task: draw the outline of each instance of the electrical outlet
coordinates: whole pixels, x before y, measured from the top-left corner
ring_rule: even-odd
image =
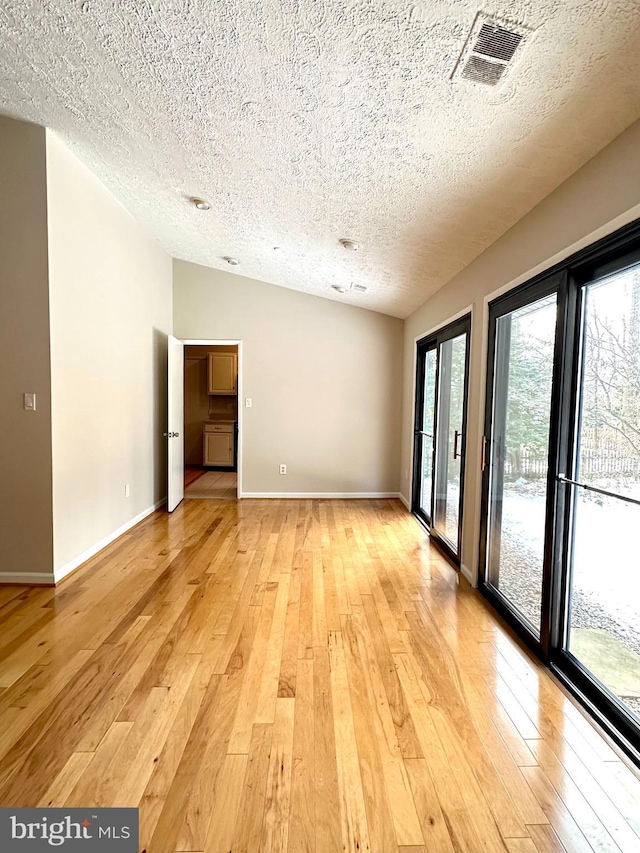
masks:
[[[130,484],[126,483],[128,484],[125,484],[124,493],[126,498],[128,498],[130,495]]]
[[[279,473],[282,475],[286,475],[287,473],[287,465],[285,464],[280,464],[279,469]]]

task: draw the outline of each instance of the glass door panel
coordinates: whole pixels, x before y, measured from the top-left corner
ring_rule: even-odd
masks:
[[[572,491],[571,551],[569,571],[568,615],[565,641],[567,650],[631,713],[640,719],[640,558],[638,554],[638,532],[640,528],[640,268],[636,267],[583,287],[582,354],[573,476],[566,483]]]
[[[465,433],[470,321],[470,316],[466,316],[418,343],[417,353],[414,467],[412,510],[429,528],[430,534],[455,562],[459,564],[460,536],[463,496]]]
[[[427,351],[425,357],[424,384],[424,399],[421,438],[421,453],[422,459],[420,489],[420,507],[430,525],[431,515],[433,480],[433,443],[435,412],[436,382],[437,350],[434,348]]]
[[[491,426],[489,456],[490,460],[487,535],[486,583],[500,594],[533,631],[536,636],[540,636],[542,591],[544,567],[551,399],[557,314],[557,294],[552,294],[498,317],[495,322],[495,339]]]
[[[439,344],[438,411],[435,462],[434,530],[449,543],[455,552],[459,548],[459,536],[461,481],[461,462],[463,453],[464,431],[465,375],[467,344],[467,332]]]

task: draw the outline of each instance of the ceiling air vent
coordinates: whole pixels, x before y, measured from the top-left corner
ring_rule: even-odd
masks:
[[[451,80],[463,79],[494,86],[503,78],[507,70],[511,65],[521,45],[533,31],[528,27],[492,17],[480,12],[477,16],[452,75]]]

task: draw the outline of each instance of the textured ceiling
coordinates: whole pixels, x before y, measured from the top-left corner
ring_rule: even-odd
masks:
[[[480,6],[486,0],[234,0],[1,0],[0,5],[0,112],[51,126],[173,256],[229,271],[224,255],[240,258],[239,274],[405,317],[560,183],[640,115],[640,0],[499,0]],[[449,78],[478,9],[536,28],[503,82],[496,89]],[[329,285],[366,284],[368,293],[337,295]],[[191,195],[208,198],[212,210],[198,213],[186,200]],[[360,251],[349,254],[337,243],[342,236],[359,241]]]

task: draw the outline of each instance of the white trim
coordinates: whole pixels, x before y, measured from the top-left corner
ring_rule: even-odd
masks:
[[[219,346],[224,345],[236,345],[242,342],[240,339],[218,339],[214,340],[208,339],[180,339],[184,345],[215,345]]]
[[[237,345],[238,349],[238,378],[237,397],[238,437],[237,460],[237,500],[247,496],[242,492],[243,472],[243,438],[244,434],[243,421],[244,402],[243,387],[243,339],[180,339],[185,346],[214,346]]]
[[[284,499],[383,499],[388,498],[397,499],[401,499],[399,492],[367,492],[345,493],[331,492],[327,493],[309,492],[293,492],[289,493],[281,492],[244,492],[243,497],[247,499],[267,498]]]
[[[118,528],[74,558],[59,569],[54,569],[53,578],[53,582],[56,584],[66,576],[84,563],[143,520],[165,504],[166,499],[163,499],[147,508]]]
[[[402,493],[398,493],[398,497],[401,502],[403,503],[407,510],[411,511],[411,507],[410,502]]]
[[[485,296],[484,301],[486,305],[506,293],[527,282],[532,278],[547,271],[557,264],[567,259],[582,249],[590,246],[640,217],[640,204],[634,207],[605,224],[595,229],[586,236],[575,241],[529,269]]]
[[[17,572],[0,572],[0,585],[4,584],[17,585],[41,585],[54,586],[55,582],[53,573]]]
[[[467,579],[469,583],[472,587],[476,587],[475,577],[472,571],[468,567],[461,563],[460,568],[462,575]]]
[[[433,327],[415,337],[414,338],[414,345],[424,338],[429,337],[447,326],[468,314],[473,315],[473,303],[462,310],[457,312],[448,319],[439,323]],[[415,363],[415,357],[414,359],[414,365]]]

